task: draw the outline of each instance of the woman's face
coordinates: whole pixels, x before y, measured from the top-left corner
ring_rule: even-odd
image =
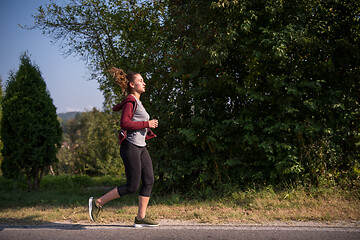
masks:
[[[146,85],[141,75],[139,74],[138,74],[134,77],[134,81],[130,83],[130,86],[134,89],[132,90],[140,94],[144,92],[145,92],[145,85]]]

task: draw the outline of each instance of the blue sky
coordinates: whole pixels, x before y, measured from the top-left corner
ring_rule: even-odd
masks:
[[[20,54],[27,50],[31,59],[39,68],[45,81],[58,113],[73,111],[81,111],[90,110],[94,107],[102,110],[103,97],[96,81],[90,81],[90,72],[86,67],[85,62],[81,61],[79,57],[73,56],[64,57],[58,44],[52,44],[50,38],[44,35],[38,30],[29,30],[21,29],[18,25],[32,25],[34,19],[30,16],[35,14],[38,6],[47,4],[50,0],[0,0],[0,75],[3,81],[3,85],[9,77],[10,70],[17,71],[20,63]]]

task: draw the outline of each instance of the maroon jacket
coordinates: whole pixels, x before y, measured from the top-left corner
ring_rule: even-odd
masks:
[[[147,128],[147,134],[145,140],[151,139],[152,138],[157,136],[150,130],[148,121],[139,121],[141,122],[132,121],[132,119],[137,107],[137,104],[134,96],[129,94],[121,103],[116,105],[113,107],[113,111],[122,111],[120,123],[121,131],[119,134],[119,138],[120,144],[126,138],[128,129],[129,130],[137,130]]]

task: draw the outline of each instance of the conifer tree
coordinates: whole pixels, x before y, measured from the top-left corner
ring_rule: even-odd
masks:
[[[29,191],[39,189],[41,178],[51,164],[56,161],[56,153],[61,141],[62,131],[56,114],[56,110],[46,86],[45,82],[41,75],[39,68],[32,63],[27,53],[23,53],[20,58],[21,63],[19,69],[16,73],[12,72],[6,86],[5,95],[2,102],[3,116],[1,124],[1,129],[3,145],[2,154],[4,159],[1,165],[2,171],[5,177],[14,178],[21,176],[25,174],[27,178]]]

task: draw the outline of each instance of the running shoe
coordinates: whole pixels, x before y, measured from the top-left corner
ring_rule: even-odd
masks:
[[[90,197],[89,200],[89,214],[90,218],[93,222],[97,221],[97,219],[99,215],[102,210],[102,207],[101,206],[97,206],[96,203],[96,199],[95,199],[92,197]]]
[[[146,217],[140,220],[139,221],[137,217],[135,217],[134,227],[154,227],[159,226],[159,223],[154,221],[151,219]]]

